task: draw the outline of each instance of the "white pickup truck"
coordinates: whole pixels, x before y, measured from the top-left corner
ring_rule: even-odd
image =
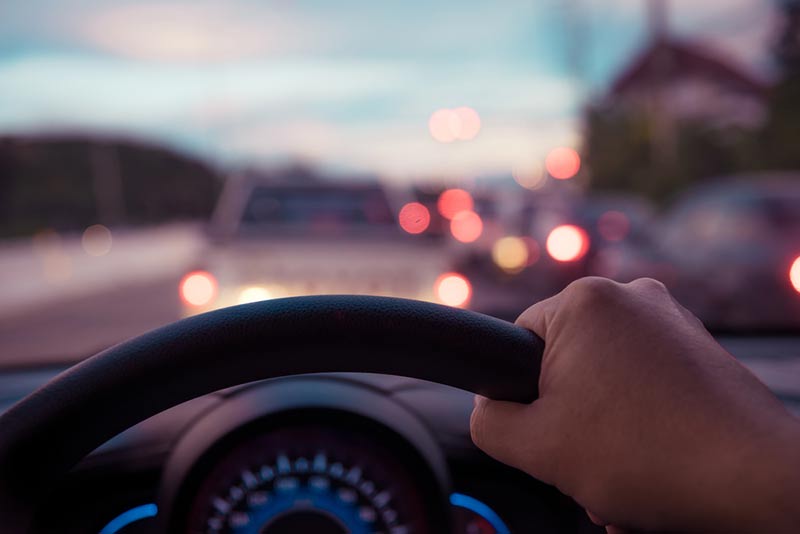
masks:
[[[281,297],[322,294],[357,294],[392,296],[432,301],[460,307],[468,306],[472,291],[469,281],[462,275],[449,271],[449,244],[445,238],[404,232],[398,223],[399,206],[395,205],[384,187],[374,182],[307,181],[274,181],[251,175],[230,178],[226,184],[209,229],[209,243],[199,259],[195,269],[183,276],[179,287],[184,313],[190,315],[226,306]]]

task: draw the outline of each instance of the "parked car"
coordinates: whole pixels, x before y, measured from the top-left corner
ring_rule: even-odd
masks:
[[[690,191],[680,198],[665,215],[659,233],[661,237],[654,245],[647,256],[625,266],[623,277],[630,278],[646,275],[661,279],[670,286],[677,299],[712,326],[782,329],[797,326],[800,322],[800,283],[791,276],[792,267],[800,254],[800,175],[785,174],[731,177],[719,179]]]

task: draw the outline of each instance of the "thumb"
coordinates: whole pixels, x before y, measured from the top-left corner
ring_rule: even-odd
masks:
[[[491,400],[481,396],[476,396],[470,423],[471,437],[476,446],[492,457],[499,461],[530,473],[537,470],[533,468],[542,452],[538,450],[540,443],[535,439],[529,437],[538,435],[537,422],[539,415],[536,403],[530,405]]]

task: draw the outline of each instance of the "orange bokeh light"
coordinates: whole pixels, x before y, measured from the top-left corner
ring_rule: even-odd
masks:
[[[443,143],[450,143],[457,140],[470,140],[477,136],[481,127],[480,115],[472,108],[463,106],[453,109],[443,108],[435,111],[429,118],[428,125],[431,136],[437,141]]]
[[[545,165],[548,172],[554,179],[565,180],[574,177],[580,169],[581,165],[581,160],[579,155],[574,149],[566,147],[559,147],[550,151],[545,160]]]
[[[462,307],[468,304],[472,294],[472,288],[470,283],[467,278],[457,273],[451,272],[440,275],[437,279],[434,285],[434,291],[437,299],[442,303],[451,306],[458,307]]]
[[[399,212],[398,219],[400,225],[403,230],[411,234],[419,234],[423,232],[429,227],[430,221],[430,212],[423,204],[416,202],[412,202],[404,205]]]
[[[600,216],[597,222],[597,229],[599,234],[608,241],[614,242],[623,240],[629,232],[630,228],[630,223],[628,218],[623,212],[611,210],[604,213]]]
[[[184,276],[179,285],[181,298],[187,304],[195,306],[203,306],[208,304],[216,297],[217,291],[217,282],[213,275],[204,271],[193,271]]]
[[[483,222],[479,215],[473,211],[468,210],[459,212],[452,218],[450,226],[451,232],[455,239],[463,243],[470,243],[475,241],[479,238],[483,231]]]
[[[437,208],[440,214],[447,219],[453,219],[458,212],[472,210],[474,206],[474,202],[470,193],[462,189],[448,189],[441,193],[437,202]]]
[[[581,228],[573,225],[562,225],[553,229],[547,237],[546,248],[549,255],[556,261],[565,262],[575,261],[583,257],[589,249],[589,238],[585,231]]]
[[[790,281],[794,289],[800,294],[800,256],[794,260],[791,266],[789,274]]]

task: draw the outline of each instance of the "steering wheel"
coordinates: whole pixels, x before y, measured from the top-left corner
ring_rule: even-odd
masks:
[[[507,322],[477,313],[418,301],[384,297],[352,296],[316,296],[272,300],[222,309],[175,322],[108,349],[68,369],[0,415],[0,520],[6,533],[24,533],[29,526],[34,505],[52,483],[94,449],[127,428],[177,404],[220,389],[252,381],[297,374],[340,371],[381,373],[412,377],[445,384],[501,400],[531,403],[538,395],[538,382],[544,342],[532,332]]]

